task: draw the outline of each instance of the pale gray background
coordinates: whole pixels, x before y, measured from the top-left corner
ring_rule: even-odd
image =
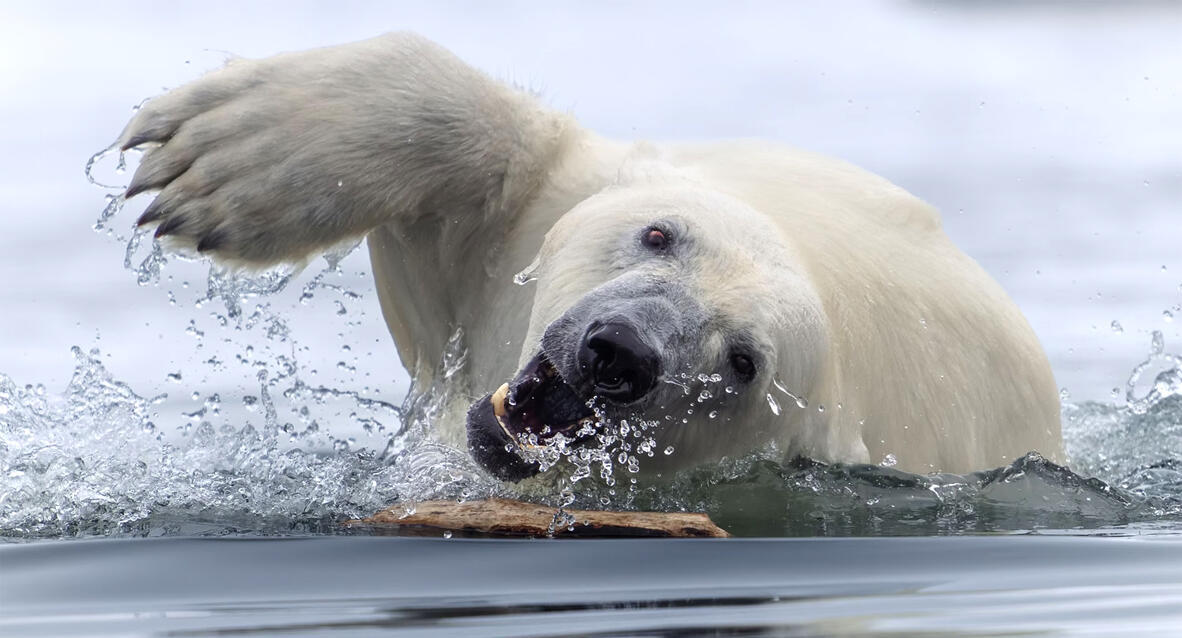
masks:
[[[5,4],[0,24],[0,210],[0,370],[22,384],[40,382],[59,392],[74,369],[69,346],[101,347],[107,367],[143,395],[218,391],[226,398],[257,389],[252,371],[200,364],[212,351],[227,359],[255,338],[226,331],[207,336],[203,353],[183,331],[191,319],[208,325],[210,307],[198,311],[190,304],[203,284],[200,265],[170,264],[171,282],[141,288],[122,266],[122,243],[91,230],[104,194],[82,177],[86,157],[113,141],[136,103],[218,64],[224,50],[248,57],[360,39],[390,30],[418,30],[487,72],[542,91],[551,105],[573,111],[585,125],[613,137],[660,139],[760,137],[839,156],[885,176],[941,208],[949,234],[1001,282],[1022,307],[1047,348],[1059,381],[1075,399],[1106,399],[1147,351],[1150,330],[1165,330],[1167,349],[1180,350],[1179,323],[1162,317],[1182,299],[1182,11],[1177,3],[1047,3],[899,2],[771,3],[554,3],[224,2],[106,2]],[[348,305],[349,327],[326,298],[302,307],[290,292],[274,303],[292,319],[304,366],[325,370],[320,381],[340,387],[365,385],[373,395],[397,401],[407,386],[371,293]],[[348,259],[348,280],[358,290],[373,290],[363,252]],[[334,375],[336,361],[356,356],[357,375]],[[124,233],[137,213],[129,208],[114,225]],[[186,374],[180,393],[164,376],[177,370]]]

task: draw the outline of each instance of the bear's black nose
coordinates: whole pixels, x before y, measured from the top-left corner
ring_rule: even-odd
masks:
[[[577,357],[581,369],[592,381],[596,394],[617,403],[625,404],[634,402],[648,393],[655,385],[660,373],[660,359],[656,352],[642,340],[636,329],[627,323],[614,322],[594,325],[585,334]]]

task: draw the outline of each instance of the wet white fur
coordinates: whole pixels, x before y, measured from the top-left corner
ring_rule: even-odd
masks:
[[[690,222],[705,246],[700,262],[682,273],[720,325],[748,327],[760,336],[774,365],[718,420],[698,419],[665,435],[685,464],[742,452],[776,439],[788,454],[805,454],[823,461],[876,462],[891,453],[907,471],[966,471],[995,466],[1035,449],[1053,459],[1061,456],[1058,397],[1046,358],[1023,316],[996,283],[946,238],[936,210],[877,176],[833,159],[761,142],[640,145],[604,140],[533,98],[487,78],[437,46],[413,35],[393,34],[354,44],[234,63],[147,103],[120,140],[150,145],[132,187],[159,188],[164,222],[176,217],[175,238],[191,244],[216,235],[215,257],[225,262],[258,265],[304,258],[350,237],[367,236],[382,308],[402,360],[420,385],[430,384],[448,336],[464,327],[469,363],[452,382],[454,400],[439,420],[443,438],[461,445],[466,404],[510,378],[548,324],[577,298],[615,273],[611,247],[658,215],[676,214]],[[524,287],[511,280],[541,252],[539,279]],[[810,404],[803,410],[771,386],[773,375]],[[784,408],[777,417],[766,404],[769,391]]]

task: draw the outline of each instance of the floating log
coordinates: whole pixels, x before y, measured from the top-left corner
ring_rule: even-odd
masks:
[[[426,501],[409,505],[399,504],[383,510],[368,518],[346,521],[346,525],[368,525],[377,528],[396,528],[411,533],[433,530],[468,535],[534,537],[676,537],[718,538],[731,536],[728,532],[714,524],[705,513],[626,512],[564,509],[506,499],[494,498],[487,500],[462,502],[450,501]]]

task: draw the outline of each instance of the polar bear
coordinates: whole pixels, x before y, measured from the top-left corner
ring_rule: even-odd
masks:
[[[531,96],[494,81],[422,37],[393,33],[360,43],[239,61],[147,102],[122,132],[117,146],[146,150],[125,195],[159,191],[137,223],[156,226],[155,235],[230,264],[257,266],[301,260],[351,237],[367,239],[381,307],[402,361],[420,388],[439,381],[437,363],[457,326],[466,334],[467,364],[447,382],[458,390],[439,418],[440,438],[469,448],[477,462],[498,478],[515,482],[540,471],[530,449],[556,439],[575,444],[609,424],[645,422],[658,449],[677,452],[645,459],[640,471],[685,467],[775,444],[784,454],[831,462],[867,463],[890,457],[904,470],[962,472],[994,466],[1035,449],[1053,459],[1061,456],[1058,396],[1047,359],[1026,320],[998,285],[943,234],[937,211],[885,180],[837,160],[758,141],[670,144],[620,142],[599,137]]]

